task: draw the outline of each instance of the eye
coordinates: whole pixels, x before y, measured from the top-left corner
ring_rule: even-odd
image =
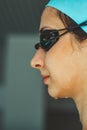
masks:
[[[55,44],[59,37],[58,32],[58,30],[43,30],[45,31],[41,31],[40,36],[40,42],[35,45],[35,48],[38,49],[40,47],[46,51],[47,51]]]
[[[40,39],[41,41],[45,41],[49,39],[51,36],[50,30],[44,30],[40,35]]]

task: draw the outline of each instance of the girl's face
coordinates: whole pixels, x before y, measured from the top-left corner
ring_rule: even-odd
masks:
[[[41,75],[43,79],[44,84],[48,85],[48,91],[51,96],[55,98],[57,98],[71,97],[75,96],[81,83],[80,74],[81,76],[80,59],[81,59],[80,52],[79,43],[75,38],[73,34],[69,33],[68,33],[59,38],[61,39],[59,39],[48,51],[45,51],[41,48],[38,49],[31,62],[31,66],[34,68],[39,69],[41,73]],[[55,11],[51,9],[53,8],[47,7],[44,11],[41,18],[40,31],[43,27],[43,30],[54,29],[58,29],[65,28],[64,25],[58,16],[56,16]]]

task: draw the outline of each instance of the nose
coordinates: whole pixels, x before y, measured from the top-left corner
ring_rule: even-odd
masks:
[[[44,59],[45,55],[43,50],[42,49],[38,49],[31,61],[31,67],[38,69],[40,69],[44,67]]]

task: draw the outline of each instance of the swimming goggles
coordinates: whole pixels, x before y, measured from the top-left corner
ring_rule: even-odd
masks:
[[[41,29],[40,34],[40,42],[36,44],[35,45],[35,49],[39,49],[40,46],[44,51],[48,51],[59,39],[59,38],[65,34],[74,30],[82,26],[87,26],[87,21],[85,21],[80,24],[76,26],[67,28],[60,29],[56,30],[57,29],[49,30],[44,30],[42,31]],[[58,34],[60,33],[58,32],[64,32],[62,33]]]

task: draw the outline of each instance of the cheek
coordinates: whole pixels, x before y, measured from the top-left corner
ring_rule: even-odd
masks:
[[[52,58],[51,56],[51,60],[49,59],[47,63],[47,68],[49,72],[51,77],[50,82],[48,89],[50,95],[54,97],[65,97],[67,96],[72,97],[73,94],[76,90],[78,85],[79,69],[78,65],[76,61],[76,60],[71,57],[68,56],[66,59],[66,57],[62,57],[60,60],[60,57],[56,58],[58,57]],[[57,59],[59,60],[56,60]]]

